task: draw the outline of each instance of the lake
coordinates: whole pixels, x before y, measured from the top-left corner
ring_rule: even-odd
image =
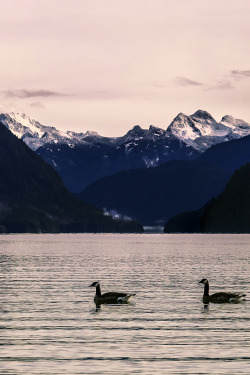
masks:
[[[0,374],[194,374],[250,374],[250,315],[249,311],[250,283],[250,235],[186,235],[150,234],[135,235],[117,234],[62,234],[58,235],[0,235],[0,242],[0,344]],[[210,281],[210,293],[224,290],[247,293],[247,300],[243,303],[204,306],[202,302],[203,286],[197,282],[204,277]],[[100,310],[96,310],[93,300],[95,289],[87,287],[94,281],[100,281],[103,293],[109,291],[121,291],[137,293],[127,305],[102,305]]]

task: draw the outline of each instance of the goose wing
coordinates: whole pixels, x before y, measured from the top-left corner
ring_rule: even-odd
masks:
[[[99,297],[101,303],[112,304],[120,303],[124,302],[126,303],[132,295],[136,295],[134,294],[123,293],[117,292],[108,292],[103,294]]]
[[[210,300],[213,301],[224,303],[222,302],[228,302],[239,301],[241,297],[246,296],[243,294],[238,293],[222,292],[217,292],[219,293],[215,293],[210,296]]]

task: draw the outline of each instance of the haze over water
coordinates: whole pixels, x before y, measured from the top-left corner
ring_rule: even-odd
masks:
[[[249,262],[250,235],[173,235],[155,234],[133,235],[111,235],[73,234],[69,235],[0,235],[0,276],[1,280],[0,295],[0,343],[1,349],[0,374],[198,374],[249,374],[250,364],[250,326],[249,301],[238,304],[210,305],[206,308],[202,302],[203,287],[197,283],[203,277],[210,279],[210,293],[222,290],[246,292],[249,300],[250,271]],[[95,290],[88,287],[92,282],[99,280],[103,291],[121,291],[137,293],[129,305],[103,306],[97,312],[93,300]]]

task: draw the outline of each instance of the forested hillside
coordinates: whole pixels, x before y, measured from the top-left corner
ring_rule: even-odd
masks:
[[[87,204],[80,201],[67,191],[59,175],[34,152],[26,146],[22,140],[18,140],[15,136],[0,123],[0,232],[8,232],[107,232],[127,232],[142,231],[141,225],[133,222],[129,222],[121,220],[113,220],[110,217],[104,216],[102,211]]]

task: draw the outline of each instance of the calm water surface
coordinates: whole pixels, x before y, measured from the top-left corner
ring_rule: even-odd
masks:
[[[203,287],[197,283],[203,276],[209,279],[211,293],[221,290],[243,291],[250,297],[250,269],[249,265],[250,245],[250,235],[85,235],[12,235],[0,236],[0,317],[0,374],[7,374],[231,374],[250,374],[250,324],[249,301],[238,304],[214,305],[204,308],[202,301]],[[95,280],[101,281],[102,291],[130,291],[137,294],[129,305],[117,306],[103,306],[96,312],[93,300],[95,290],[87,286]]]

